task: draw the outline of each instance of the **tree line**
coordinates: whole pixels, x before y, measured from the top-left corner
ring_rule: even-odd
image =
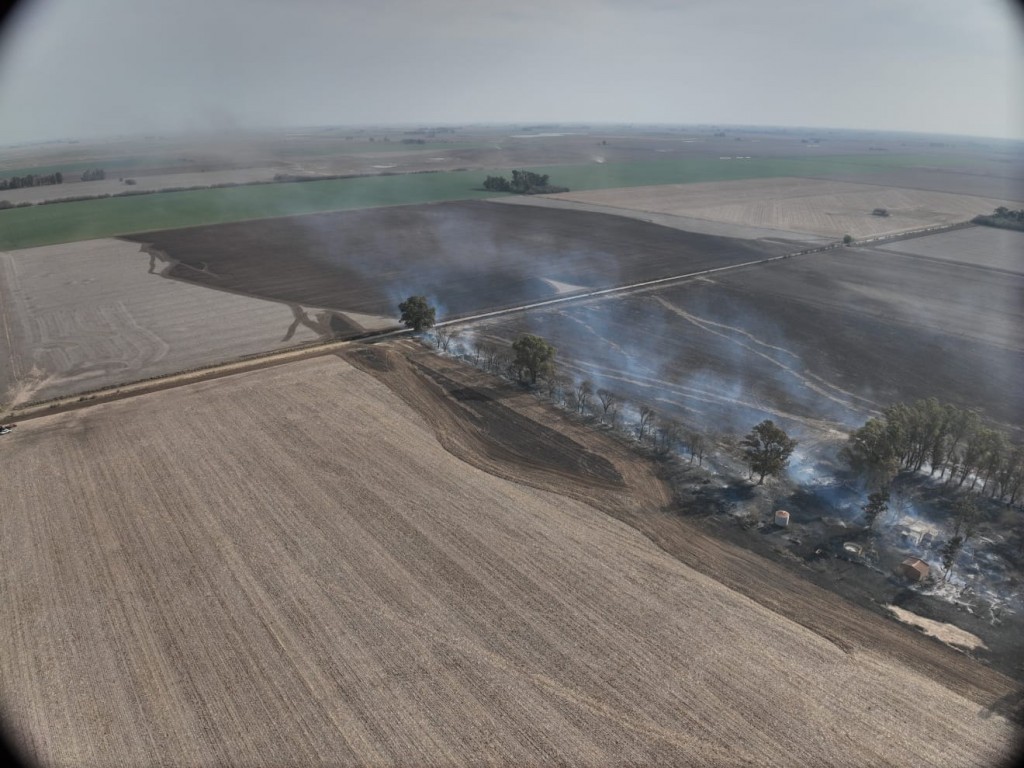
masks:
[[[9,178],[0,179],[0,190],[7,190],[50,185],[63,184],[63,175],[59,172],[55,172],[57,173],[44,175],[30,174],[23,176],[12,176]]]
[[[975,216],[972,223],[1002,228],[1024,231],[1024,209],[1020,210],[1013,210],[1000,206],[994,210],[993,214]]]
[[[589,379],[577,380],[558,372],[555,362],[557,349],[542,337],[531,334],[520,334],[509,349],[474,335],[468,343],[470,360],[484,370],[531,387],[548,397],[551,402],[580,416],[596,418],[601,425],[627,432],[659,457],[667,457],[677,450],[689,453],[689,463],[701,466],[710,442],[700,431],[686,428],[679,422],[661,414],[648,404],[630,404],[621,394],[609,389],[596,387]],[[739,443],[751,475],[758,475],[758,484],[762,484],[767,476],[781,474],[798,443],[771,421],[767,420],[755,426]],[[399,305],[402,324],[417,332],[434,327],[435,311],[425,296],[412,296]],[[434,328],[433,341],[439,351],[448,352],[457,336],[449,327]]]
[[[548,174],[539,174],[523,170],[512,170],[512,181],[503,176],[487,176],[483,184],[484,189],[491,191],[504,192],[510,192],[520,194],[539,194],[563,192],[569,192],[568,188],[550,185]]]
[[[930,475],[945,479],[942,487],[953,491],[965,486],[991,498],[1015,504],[1024,489],[1024,445],[1012,445],[1006,433],[986,425],[976,411],[964,409],[929,398],[910,404],[895,404],[886,408],[881,417],[873,418],[851,434],[840,454],[851,469],[872,485],[884,489],[900,471],[922,472],[927,465]]]

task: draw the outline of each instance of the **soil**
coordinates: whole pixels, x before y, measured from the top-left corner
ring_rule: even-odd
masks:
[[[706,514],[721,508],[701,492],[665,503],[669,496],[667,477],[630,483],[634,503],[624,504],[621,496],[596,495],[571,477],[556,475],[557,486],[538,466],[523,474],[523,465],[515,464],[516,480],[583,499],[637,529],[673,556],[765,606],[805,626],[849,651],[861,647],[888,654],[966,696],[986,698],[1008,684],[1001,674],[982,672],[985,668],[955,650],[903,626],[873,604],[883,591],[859,570],[848,581],[844,573],[860,567],[850,563],[812,569],[803,567],[806,556],[793,555],[771,538],[775,530],[767,527],[768,536],[751,537],[734,523]],[[377,364],[370,370],[433,424],[443,445],[470,463],[503,476],[511,467],[480,461],[490,450],[469,450],[446,434],[453,424],[447,417],[438,421],[438,412],[454,412],[454,381],[482,383],[512,411],[521,410],[572,435],[574,441],[587,450],[613,460],[617,466],[632,466],[634,478],[652,470],[652,460],[640,457],[631,445],[566,415],[512,384],[497,384],[493,378],[467,366],[418,348],[411,342],[402,342],[382,352],[379,345],[369,348],[375,361],[386,355],[389,362],[385,370]],[[448,403],[440,391],[414,382],[419,375],[431,381],[438,369],[444,370]],[[998,658],[998,666],[1014,674],[1016,656]],[[660,490],[653,496],[636,502],[638,493],[653,484]],[[1002,636],[1020,652],[1013,628]],[[830,536],[849,539],[849,529],[835,528]],[[360,350],[348,357],[357,363],[364,353]],[[467,431],[469,420],[461,420],[460,429]],[[895,582],[884,575],[878,581]],[[426,399],[424,390],[434,395]]]
[[[685,232],[630,219],[585,212],[501,205],[479,201],[435,204],[319,214],[146,233],[125,238],[146,245],[172,261],[169,277],[213,288],[299,305],[392,316],[398,303],[410,295],[426,295],[439,309],[438,319],[554,297],[559,293],[546,279],[593,288],[609,287],[753,260],[794,250],[792,245],[757,242]]]
[[[6,721],[19,748],[46,764],[342,764],[395,763],[799,765],[929,762],[989,766],[1009,754],[1019,733],[1000,713],[1017,691],[1006,677],[895,621],[866,612],[757,555],[708,536],[667,508],[671,500],[653,465],[610,436],[558,413],[523,391],[402,342],[351,356],[368,374],[330,356],[24,421],[14,442],[0,444],[4,500],[0,684]],[[554,469],[527,456],[548,438],[574,458]],[[506,418],[538,422],[531,430],[493,428]]]

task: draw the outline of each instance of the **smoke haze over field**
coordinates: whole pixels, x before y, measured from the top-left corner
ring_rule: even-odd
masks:
[[[1004,0],[868,0],[852,3],[835,0],[742,0],[674,2],[667,0],[521,0],[517,3],[459,0],[328,1],[182,0],[172,3],[140,3],[133,0],[38,0],[23,2],[0,36],[0,143],[90,136],[332,124],[561,121],[791,125],[883,129],[1024,138],[1021,76],[1024,71],[1024,33],[1016,7]]]

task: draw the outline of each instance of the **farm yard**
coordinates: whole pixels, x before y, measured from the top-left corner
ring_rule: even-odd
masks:
[[[713,578],[692,569],[587,500],[630,516],[668,499],[651,467],[600,434],[567,426],[559,452],[591,458],[555,471],[516,460],[535,451],[535,441],[493,452],[494,431],[480,419],[543,418],[531,428],[507,433],[531,441],[551,440],[558,415],[507,389],[474,390],[474,380],[438,385],[464,367],[426,362],[402,345],[377,345],[345,360],[329,357],[24,422],[16,443],[0,442],[0,474],[5,492],[0,555],[4,560],[0,682],[6,727],[30,757],[50,765],[225,764],[507,763],[848,764],[935,763],[989,766],[1008,754],[1018,733],[996,708],[1014,689],[1009,680],[936,642],[842,602],[768,562],[697,535],[682,538]],[[746,584],[749,596],[722,584],[731,580]],[[500,465],[504,479],[476,468]]]
[[[707,220],[730,224],[838,237],[849,234],[855,238],[875,237],[931,226],[970,220],[973,216],[989,212],[1002,205],[1013,206],[1012,202],[947,193],[800,178],[768,178],[764,179],[582,191],[552,195],[552,199]],[[871,215],[874,209],[887,209],[888,216]]]

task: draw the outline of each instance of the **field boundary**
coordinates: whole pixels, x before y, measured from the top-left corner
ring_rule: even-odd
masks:
[[[216,364],[85,392],[76,395],[29,403],[12,409],[5,418],[32,419],[181,386],[248,372],[333,353],[355,343],[373,343],[412,334],[410,329],[397,328],[393,330],[366,333],[341,339],[313,342],[286,350],[260,354],[229,362]],[[452,327],[478,321],[574,302],[579,302],[606,296],[625,295],[713,274],[759,266],[798,257],[833,251],[847,246],[840,241],[824,245],[802,249],[785,254],[614,287],[575,293],[535,302],[452,318],[438,322],[435,327]],[[933,226],[916,231],[872,239],[872,244],[927,235],[936,232],[975,226],[968,222]],[[854,241],[851,246],[861,245],[868,241]]]

